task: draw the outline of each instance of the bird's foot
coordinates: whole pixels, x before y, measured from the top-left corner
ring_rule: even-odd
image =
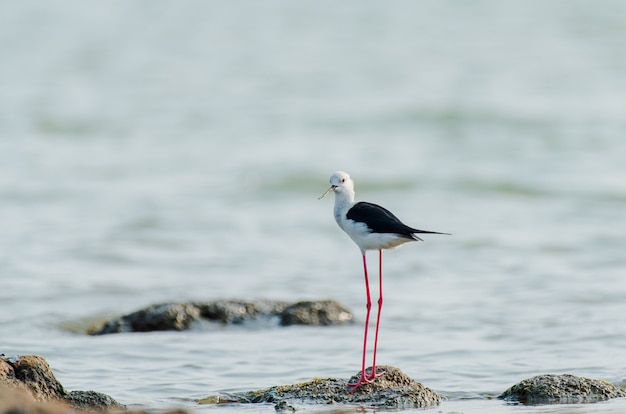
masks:
[[[369,381],[370,382],[376,378],[383,376],[386,372],[384,371],[380,372],[376,372],[375,368],[371,373],[366,376],[368,377],[366,377]]]
[[[375,369],[374,370],[370,370],[370,374],[366,372],[367,370],[361,373],[361,377],[357,382],[353,383],[348,383],[348,386],[353,387],[349,390],[351,392],[355,391],[358,387],[365,383],[372,383],[375,379],[384,375],[386,375],[384,371],[380,372],[376,372]]]
[[[364,383],[371,383],[372,381],[365,376],[365,373],[363,373],[360,379],[355,383],[348,383],[348,386],[351,387],[350,392],[352,392],[354,391],[360,386]]]

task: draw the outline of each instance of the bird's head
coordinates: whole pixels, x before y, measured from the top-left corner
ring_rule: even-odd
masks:
[[[349,194],[354,194],[354,185],[348,173],[341,171],[337,171],[331,175],[330,180],[331,187],[321,196],[318,198],[320,199],[324,197],[331,192]]]

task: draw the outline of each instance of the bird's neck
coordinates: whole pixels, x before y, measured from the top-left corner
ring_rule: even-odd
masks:
[[[351,204],[354,202],[355,194],[354,190],[350,188],[344,188],[343,191],[339,192],[335,192],[335,205]]]
[[[334,208],[335,218],[339,224],[340,219],[354,203],[354,199],[355,195],[354,191],[349,191],[345,192],[335,192],[335,203]]]

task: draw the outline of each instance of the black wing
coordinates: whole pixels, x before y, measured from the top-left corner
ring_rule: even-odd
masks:
[[[404,224],[391,212],[379,205],[367,202],[358,202],[348,210],[346,217],[357,222],[361,222],[365,223],[372,233],[387,233],[396,234],[412,238],[411,234],[418,233],[445,234],[447,233],[441,233],[421,230],[410,227]]]

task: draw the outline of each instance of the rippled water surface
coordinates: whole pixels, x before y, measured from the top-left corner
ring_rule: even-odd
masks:
[[[619,1],[477,2],[237,2],[112,2],[97,4],[65,0],[58,2],[4,2],[0,24],[0,353],[44,355],[66,388],[101,391],[130,406],[161,408],[181,406],[201,411],[274,412],[273,406],[196,406],[193,399],[223,392],[243,391],[324,376],[349,377],[359,369],[364,297],[359,250],[334,224],[331,198],[318,201],[333,170],[344,169],[354,177],[358,198],[385,205],[411,226],[452,233],[385,253],[385,299],[378,362],[395,366],[449,398],[436,411],[446,413],[581,413],[626,411],[625,400],[578,406],[518,406],[491,399],[519,380],[542,373],[568,373],[622,383],[626,377],[626,254],[626,76],[626,4]],[[80,332],[93,320],[130,312],[154,303],[224,298],[297,300],[333,298],[354,310],[359,323],[348,327],[223,327],[208,325],[196,330],[90,337]]]

